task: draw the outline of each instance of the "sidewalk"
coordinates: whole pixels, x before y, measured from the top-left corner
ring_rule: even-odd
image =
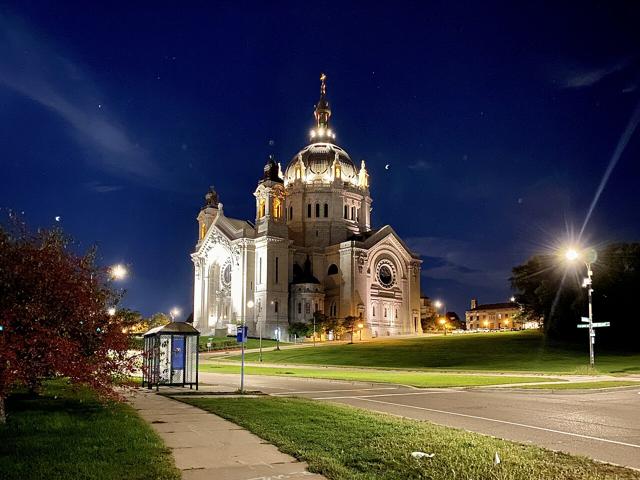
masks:
[[[130,401],[139,414],[150,424],[172,451],[177,468],[181,470],[182,478],[186,480],[238,480],[296,479],[321,480],[325,477],[307,472],[307,465],[288,455],[282,453],[274,446],[235,424],[197,408],[145,390],[138,390],[131,396]]]

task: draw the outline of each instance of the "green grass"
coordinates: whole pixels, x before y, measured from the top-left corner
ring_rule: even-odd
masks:
[[[42,395],[35,397],[20,393],[10,396],[7,403],[9,417],[6,425],[0,425],[0,477],[4,480],[22,480],[39,479],[56,480],[149,479],[178,480],[181,474],[175,467],[170,451],[165,447],[160,439],[129,405],[111,402],[101,403],[86,389],[75,391],[63,381],[46,382]]]
[[[495,385],[531,382],[544,382],[557,380],[552,378],[507,376],[492,376],[456,374],[410,371],[398,371],[363,369],[357,370],[342,368],[292,368],[245,366],[245,374],[252,375],[283,376],[294,377],[328,379],[388,383],[396,383],[418,387],[461,387]],[[240,374],[240,366],[236,365],[214,364],[200,364],[200,372]]]
[[[536,389],[561,390],[595,389],[632,386],[640,387],[640,382],[634,381],[595,381],[591,382],[575,382],[559,384],[542,384],[522,386],[517,388]]]
[[[554,480],[558,479],[589,480],[609,478],[623,480],[640,478],[640,472],[600,463],[583,458],[516,443],[420,421],[408,420],[348,407],[300,399],[267,397],[263,398],[194,398],[182,400],[231,420],[276,445],[282,451],[308,462],[310,470],[335,480],[396,479],[421,479],[444,480],[455,479]],[[410,456],[413,451],[433,452],[435,457],[417,460]],[[502,462],[496,465],[492,462],[497,451]]]
[[[212,351],[216,350],[235,349],[241,348],[241,344],[236,341],[235,337],[217,337],[201,336],[199,340],[199,349],[202,353],[207,351],[207,344],[211,338],[212,347]],[[244,348],[250,349],[259,348],[260,342],[258,338],[248,338]],[[262,338],[262,348],[275,347],[277,342],[275,340]]]
[[[419,337],[325,346],[313,348],[288,349],[264,353],[264,361],[269,363],[350,366],[363,366],[383,368],[402,368],[437,369],[471,371],[563,373],[640,373],[640,353],[631,354],[596,351],[596,372],[589,372],[587,345],[562,345],[546,341],[539,332],[504,332],[500,333],[455,335],[431,337]],[[257,354],[249,354],[247,360],[258,361]]]

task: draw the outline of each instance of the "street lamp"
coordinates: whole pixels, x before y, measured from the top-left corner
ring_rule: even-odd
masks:
[[[276,317],[276,351],[280,351],[279,342],[280,333],[279,326],[279,309],[275,311]],[[275,303],[276,303],[273,299],[270,303],[274,308],[275,310]]]
[[[362,330],[364,326],[363,323],[358,323],[359,335],[359,339],[360,343],[362,339],[361,336]]]
[[[110,307],[107,311],[108,315],[113,317],[116,313],[116,308],[114,307]]]
[[[116,264],[112,266],[111,266],[109,270],[110,275],[112,279],[117,280],[123,280],[128,275],[128,271],[126,267],[124,265],[120,264]]]
[[[243,315],[243,318],[241,326],[241,370],[241,379],[240,392],[243,393],[244,391],[244,377],[245,355],[245,335],[246,315]],[[248,300],[247,305],[248,309],[252,309],[254,306],[253,300]]]
[[[175,307],[171,309],[169,313],[172,320],[173,321],[180,315],[181,311],[178,307]]]
[[[593,274],[591,265],[597,258],[597,253],[593,248],[585,252],[574,248],[568,248],[564,253],[564,257],[570,264],[578,260],[582,260],[587,269],[587,277],[583,279],[582,287],[587,289],[588,293],[588,317],[589,321],[588,325],[589,335],[589,348],[590,366],[593,367],[595,362],[594,355],[594,347],[595,333],[593,325],[593,314],[592,295],[593,291],[592,284],[592,280]]]
[[[442,317],[439,321],[440,325],[442,325],[444,332],[445,337],[447,335],[446,324],[446,318]]]

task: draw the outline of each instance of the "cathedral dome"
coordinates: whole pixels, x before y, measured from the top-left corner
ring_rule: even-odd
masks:
[[[306,176],[319,177],[330,175],[334,160],[340,164],[342,178],[347,181],[357,176],[357,169],[347,152],[340,147],[332,143],[317,142],[307,145],[295,155],[286,168],[284,177],[287,182],[293,182],[296,177],[296,167],[301,160],[306,170],[302,173]]]

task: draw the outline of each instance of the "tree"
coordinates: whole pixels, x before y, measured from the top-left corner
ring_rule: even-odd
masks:
[[[347,316],[342,320],[341,324],[345,331],[349,331],[351,335],[351,339],[349,343],[353,343],[353,338],[355,326],[358,319],[358,317],[352,316]]]
[[[539,255],[531,258],[524,264],[514,268],[511,280],[512,287],[517,291],[516,299],[523,307],[523,317],[534,319],[544,318],[544,331],[548,337],[570,340],[585,340],[585,330],[576,328],[581,316],[587,316],[587,291],[580,286],[587,270],[583,262],[569,265],[556,255]],[[638,348],[637,336],[638,328],[634,313],[636,309],[635,296],[640,289],[640,243],[615,243],[598,250],[598,259],[592,264],[593,278],[593,299],[594,321],[610,321],[612,327],[597,329],[598,343],[608,346]]]
[[[421,324],[423,332],[431,331],[435,331],[439,329],[438,318],[437,311],[432,302],[430,298],[424,296],[425,305],[421,309]]]
[[[314,319],[315,327],[315,331],[317,335],[321,335],[327,333],[328,317],[323,313],[319,311],[315,311],[313,315]]]
[[[108,314],[107,309],[117,304],[121,296],[111,283],[108,269],[97,267],[95,248],[79,256],[72,250],[73,244],[60,230],[30,232],[13,215],[9,227],[0,226],[0,322],[4,328],[0,332],[0,423],[6,420],[4,405],[5,398],[16,385],[25,385],[35,392],[43,379],[58,376],[68,377],[72,382],[86,385],[103,395],[116,396],[112,388],[113,384],[135,371],[135,359],[128,354],[129,340],[122,317]]]
[[[447,312],[446,315],[446,319],[450,329],[465,329],[466,327],[466,322],[465,322],[459,318],[458,314],[455,312]]]
[[[159,312],[152,315],[147,321],[148,325],[148,329],[166,325],[172,322],[171,317],[165,313]]]
[[[289,324],[288,330],[289,334],[297,336],[299,338],[304,338],[311,335],[313,327],[311,324],[300,322],[296,323]]]

